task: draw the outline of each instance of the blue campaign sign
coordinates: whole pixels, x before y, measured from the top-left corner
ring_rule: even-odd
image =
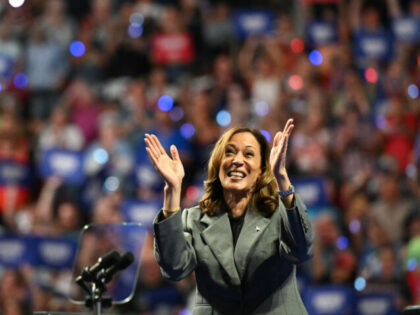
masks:
[[[397,292],[385,292],[383,293],[363,293],[357,295],[356,304],[356,310],[357,314],[364,315],[398,315],[399,311],[397,307]]]
[[[408,17],[403,17],[394,20],[392,24],[392,29],[397,39],[402,41],[411,42],[420,42],[420,18]]]
[[[8,235],[0,237],[0,266],[15,268],[19,266],[23,263],[29,261],[29,248],[26,241],[23,237],[19,237]]]
[[[327,204],[327,200],[325,188],[325,182],[324,178],[320,177],[314,177],[310,178],[297,178],[292,181],[296,191],[302,198],[308,208],[312,208],[325,206]]]
[[[77,240],[66,238],[61,238],[39,237],[27,236],[23,237],[14,235],[5,235],[0,238],[0,265],[7,267],[18,267],[23,264],[30,264],[31,266],[51,268],[55,269],[68,268],[72,267],[77,247]]]
[[[361,58],[365,58],[373,60],[382,61],[386,61],[391,59],[393,52],[393,40],[392,36],[388,33],[384,32],[368,33],[368,32],[361,31],[356,34],[354,43],[356,56],[360,59]]]
[[[272,11],[268,10],[237,10],[234,14],[234,24],[237,37],[243,39],[249,36],[258,35],[270,34],[274,29],[275,17]]]
[[[13,60],[9,55],[2,53],[0,53],[0,78],[5,79],[7,79],[11,77],[13,68]]]
[[[146,227],[149,228],[153,225],[153,221],[157,214],[161,208],[161,202],[144,202],[137,200],[125,200],[122,204],[122,210],[124,215],[125,221],[130,222],[140,223]]]
[[[15,161],[9,160],[0,160],[0,185],[9,185],[26,186],[26,187],[30,185],[31,177],[30,167],[26,164]]]
[[[306,31],[308,44],[312,46],[319,46],[333,43],[338,41],[338,27],[336,23],[331,23],[324,21],[316,21],[309,23],[306,27]]]
[[[40,163],[39,168],[40,172],[43,177],[56,176],[61,177],[65,181],[69,183],[78,184],[84,181],[86,176],[83,169],[83,154],[79,152],[71,151],[63,149],[50,149],[43,152]]]
[[[353,314],[354,294],[351,286],[343,286],[327,285],[325,286],[312,286],[305,289],[302,295],[303,300],[309,314],[314,315],[334,315],[338,314],[343,315],[348,315]]]
[[[35,237],[32,237],[27,240],[30,244],[33,251],[32,253],[31,264],[35,266],[45,267],[55,269],[60,269],[65,268],[69,269],[72,268],[76,254],[78,244],[76,239],[66,238]]]

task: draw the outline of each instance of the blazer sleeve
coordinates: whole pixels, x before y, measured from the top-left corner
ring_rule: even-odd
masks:
[[[181,215],[181,211],[180,211],[168,218],[164,218],[162,211],[159,212],[154,221],[154,253],[157,261],[161,268],[162,275],[168,279],[177,281],[182,279],[189,275],[196,268],[197,262],[195,251],[192,245],[192,231],[187,226],[188,210],[184,210]]]
[[[289,222],[291,238],[286,235],[283,239],[288,245],[289,251],[286,255],[295,263],[301,263],[311,258],[313,254],[313,246],[314,236],[311,223],[308,215],[307,208],[300,196],[295,193],[293,208],[286,210],[287,216]]]

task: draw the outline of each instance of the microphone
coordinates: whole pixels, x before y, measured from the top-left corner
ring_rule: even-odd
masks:
[[[111,281],[113,275],[117,273],[119,271],[123,270],[133,263],[135,259],[133,254],[132,253],[128,251],[128,252],[124,253],[116,264],[114,264],[108,268],[104,270],[103,268],[100,273],[98,273],[97,277],[99,278],[103,278],[105,282],[106,283],[110,281]]]
[[[97,263],[90,267],[85,267],[82,272],[81,274],[82,280],[90,282],[94,281],[100,271],[109,267],[113,265],[118,264],[121,259],[120,255],[117,251],[113,250],[108,252],[104,255],[98,259]]]

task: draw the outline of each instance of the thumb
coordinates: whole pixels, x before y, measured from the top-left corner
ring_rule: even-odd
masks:
[[[180,160],[178,151],[175,145],[171,145],[170,150],[172,158],[174,161],[178,161]]]

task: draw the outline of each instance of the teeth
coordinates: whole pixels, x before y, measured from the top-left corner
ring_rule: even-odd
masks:
[[[232,171],[234,172],[230,172],[229,175],[229,176],[233,177],[232,176],[244,178],[245,176],[243,173],[239,172]]]

